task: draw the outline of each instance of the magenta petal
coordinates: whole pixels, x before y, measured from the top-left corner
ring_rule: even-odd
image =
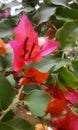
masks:
[[[40,53],[39,56],[43,56],[47,55],[52,52],[56,49],[57,49],[60,44],[59,42],[55,41],[50,41],[48,38],[42,48]]]
[[[29,37],[27,38],[31,37],[31,40],[30,41],[34,42],[32,41],[36,42],[37,41],[38,43],[38,38],[36,33],[33,28],[31,23],[28,18],[26,14],[23,14],[17,27],[14,29],[15,37],[16,40],[24,40],[24,42],[27,37]],[[34,38],[35,38],[35,39],[34,40]]]
[[[56,119],[55,118],[54,122],[56,126],[57,130],[78,130],[78,115],[74,114],[70,112],[71,113],[67,113],[67,115]]]
[[[14,55],[13,67],[15,71],[20,71],[21,69],[25,67],[24,61],[23,60],[20,55],[22,47],[21,44],[22,46],[22,42],[20,41],[11,41],[10,44],[13,49]]]
[[[66,100],[70,102],[70,103],[74,105],[78,104],[78,91],[77,93],[74,89],[73,92],[65,93],[64,95]]]

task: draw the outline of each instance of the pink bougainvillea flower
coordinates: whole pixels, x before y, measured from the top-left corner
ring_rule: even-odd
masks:
[[[15,40],[10,42],[11,47],[13,48],[14,54],[13,69],[14,67],[15,71],[19,71],[26,66],[24,65],[27,64],[31,62],[32,61],[36,62],[40,61],[41,57],[42,57],[54,51],[60,44],[59,42],[51,41],[47,39],[43,45],[41,49],[41,47],[39,43],[38,42],[38,37],[32,26],[32,25],[29,20],[27,16],[24,13],[18,25],[14,30],[15,36]]]
[[[0,14],[0,18],[5,18],[11,13],[7,10],[5,10],[1,13]]]
[[[30,22],[30,21],[27,16],[26,14],[22,14],[24,15],[22,16],[20,21],[18,25],[13,31],[15,34],[15,40],[20,40],[25,41],[27,37],[28,39],[30,44],[33,43],[38,43],[38,37],[35,31],[34,32],[34,28],[33,28],[31,23]]]
[[[74,114],[71,112],[68,113],[64,116],[57,119],[54,119],[54,123],[56,128],[53,130],[78,130],[78,115]]]
[[[29,85],[40,84],[46,81],[49,75],[48,71],[47,73],[41,72],[38,70],[34,68],[29,68],[25,73],[25,77],[21,78],[19,82],[19,85]]]
[[[46,39],[45,43],[42,48],[39,54],[41,56],[45,56],[52,52],[59,46],[59,42],[53,41],[48,40],[50,39]]]
[[[49,103],[47,108],[45,112],[46,114],[50,113],[51,117],[55,117],[60,115],[63,111],[65,108],[66,104],[65,100],[56,98],[52,98]]]
[[[68,92],[64,92],[65,99],[73,105],[78,105],[78,91],[70,87],[66,87],[68,90]]]

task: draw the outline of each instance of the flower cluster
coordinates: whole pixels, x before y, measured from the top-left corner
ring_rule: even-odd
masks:
[[[8,72],[9,74],[11,73],[12,74],[14,79],[17,84],[17,86],[15,86],[15,90],[17,90],[16,101],[15,98],[13,103],[7,108],[5,113],[7,114],[10,106],[10,109],[13,105],[17,104],[17,100],[23,100],[27,95],[27,93],[21,94],[23,88],[28,86],[31,88],[33,88],[33,86],[37,86],[41,91],[41,96],[47,95],[48,104],[45,110],[44,111],[44,115],[42,115],[42,117],[47,116],[45,115],[50,114],[51,120],[50,118],[50,123],[54,129],[55,130],[77,130],[78,128],[78,115],[74,113],[73,114],[72,108],[73,106],[78,105],[78,91],[73,88],[72,85],[64,86],[63,85],[64,89],[58,85],[59,79],[57,78],[56,82],[53,82],[49,84],[48,80],[49,80],[51,75],[50,71],[46,72],[41,72],[41,70],[37,69],[35,65],[41,62],[46,56],[50,54],[51,57],[55,55],[55,53],[58,53],[59,51],[58,47],[60,46],[60,42],[53,40],[51,40],[47,37],[38,37],[38,36],[31,23],[27,15],[24,13],[21,18],[17,26],[17,28],[16,26],[13,31],[15,38],[9,42],[9,44],[5,44],[1,38],[0,41],[0,54],[2,58],[5,56],[8,50],[11,50],[13,55],[12,67],[12,71],[10,72]],[[75,84],[78,83],[78,80],[73,76]],[[32,94],[32,93],[32,91],[30,95],[27,96],[34,95],[38,96],[37,95],[37,91],[35,91],[36,94]],[[70,75],[71,72],[67,71],[63,71],[60,73],[65,72],[66,72]],[[2,119],[5,115],[4,113],[2,114],[0,118]],[[61,80],[64,79],[63,75],[61,75]],[[7,77],[7,71],[4,75]],[[31,108],[32,106],[28,107],[30,108],[29,110],[34,109]],[[56,71],[57,76],[58,78],[58,71]],[[27,101],[29,101],[33,98],[29,98],[29,100]],[[30,105],[35,103],[29,103],[29,104]],[[66,83],[66,77],[64,82]],[[43,101],[45,101],[44,99],[43,97]],[[19,90],[16,89],[20,88],[19,89]],[[29,105],[27,104],[25,104],[25,105]],[[35,96],[34,99],[36,98]],[[22,98],[21,96],[22,94]]]
[[[13,69],[14,67],[15,71],[19,71],[24,68],[25,68],[25,65],[30,63],[31,61],[38,62],[39,62],[42,57],[47,55],[55,50],[60,44],[60,43],[55,41],[51,41],[48,39],[46,39],[42,47],[40,46],[38,41],[38,37],[31,24],[28,18],[24,13],[18,25],[14,30],[15,36],[15,40],[10,42],[11,47],[12,46],[14,52],[14,56]]]
[[[50,74],[49,72],[42,72],[33,67],[31,67],[28,69],[26,69],[26,65],[30,64],[32,62],[38,63],[45,56],[51,53],[56,50],[59,46],[61,44],[57,41],[52,41],[47,38],[43,38],[43,39],[40,44],[40,38],[38,38],[38,36],[28,18],[27,15],[23,14],[19,23],[17,27],[13,31],[15,35],[15,40],[10,41],[10,44],[13,49],[14,58],[13,63],[13,67],[16,72],[16,73],[23,72],[19,81],[19,85],[21,86],[24,85],[28,85],[30,86],[38,84],[39,86],[45,83],[48,78]],[[51,116],[52,121],[51,119],[52,124],[54,124],[54,130],[62,130],[60,129],[69,130],[77,130],[78,128],[77,122],[78,120],[78,116],[72,113],[71,106],[74,105],[78,104],[78,92],[72,88],[70,87],[65,87],[67,91],[65,92],[61,89],[53,85],[49,85],[51,86],[45,89],[44,89],[48,94],[52,96],[52,98],[49,103],[45,111],[45,115],[47,115],[49,112]],[[63,115],[63,113],[64,112],[67,114]]]

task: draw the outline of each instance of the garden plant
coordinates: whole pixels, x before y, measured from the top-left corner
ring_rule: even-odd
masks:
[[[41,1],[37,0],[22,0],[22,2],[20,3],[16,1],[12,1],[9,3],[1,2],[0,9],[0,130],[48,130],[48,126],[53,130],[78,130],[78,2],[75,0],[45,0]],[[15,10],[13,14],[13,7],[15,7]],[[18,5],[21,8],[17,8]],[[23,113],[21,116],[21,111]]]

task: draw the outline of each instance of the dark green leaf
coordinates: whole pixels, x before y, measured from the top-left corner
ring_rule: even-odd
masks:
[[[62,67],[59,72],[59,79],[65,86],[69,86],[74,88],[78,88],[78,78],[70,71],[66,68],[64,67]]]
[[[0,21],[0,38],[4,38],[4,37],[12,35],[13,31],[12,33],[13,27],[11,22],[9,22],[11,21],[7,19],[5,20]]]
[[[78,60],[74,60],[73,62],[72,60],[72,64],[74,73],[78,79]]]
[[[78,3],[72,2],[69,6],[73,9],[77,9],[78,11]]]
[[[44,115],[45,113],[46,108],[51,98],[50,95],[49,95],[45,92],[41,90],[33,90],[33,91],[29,93],[26,97],[24,101],[24,104],[28,106],[29,110],[31,111],[33,115],[38,116],[40,117]]]
[[[4,117],[2,120],[3,122],[9,120],[11,120],[15,115],[13,111],[11,109]]]
[[[14,119],[7,121],[7,124],[10,126],[14,127],[15,129],[26,130],[34,130],[33,125],[31,124],[27,121],[23,119],[19,118],[14,118]]]
[[[51,20],[52,24],[58,29],[62,27],[65,22],[64,20],[60,20],[56,19],[56,18],[55,14],[54,16],[52,16],[50,20]]]
[[[73,45],[76,41],[78,37],[78,20],[74,20],[76,21],[72,21],[65,24],[64,25],[62,28],[57,31],[56,35],[56,39],[61,42],[60,48],[63,48],[61,49],[66,48],[69,46],[73,46]]]
[[[16,129],[12,127],[5,123],[0,122],[0,130],[18,130],[20,129]]]
[[[13,52],[12,51],[8,51],[5,55],[6,56],[2,57],[2,61],[3,67],[4,69],[9,70],[12,66],[13,56]]]
[[[28,93],[34,89],[39,89],[39,86],[37,85],[33,85],[32,87],[30,86],[26,86],[28,85],[24,86],[24,92],[27,93]]]
[[[78,19],[78,10],[66,8],[63,8],[59,7],[58,9],[57,7],[56,14],[56,18],[59,20],[71,21],[72,20]]]
[[[72,64],[74,68],[78,70],[78,60],[74,60],[73,62],[72,60]]]
[[[2,56],[0,56],[0,71],[4,70],[3,69],[3,67]]]
[[[3,109],[7,108],[8,106],[8,104],[9,106],[12,101],[15,95],[14,89],[13,88],[9,82],[4,76],[0,74],[0,108]]]

